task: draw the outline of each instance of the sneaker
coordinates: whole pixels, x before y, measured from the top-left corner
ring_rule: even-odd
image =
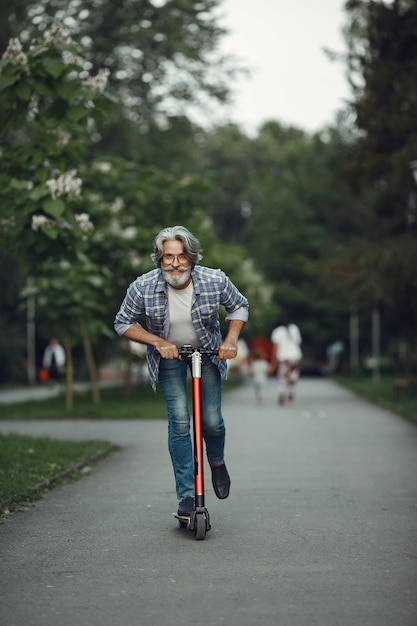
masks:
[[[180,501],[178,508],[177,515],[185,517],[190,516],[194,509],[194,501],[192,497],[187,497]]]

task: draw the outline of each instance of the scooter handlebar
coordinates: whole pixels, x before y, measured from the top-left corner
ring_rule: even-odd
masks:
[[[190,345],[184,345],[178,348],[179,355],[189,357],[195,352],[206,355],[217,355],[218,353],[218,349],[210,350],[212,349],[206,349],[202,347],[194,347]]]

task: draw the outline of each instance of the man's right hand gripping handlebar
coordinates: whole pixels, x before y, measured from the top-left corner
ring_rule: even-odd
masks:
[[[176,345],[169,342],[161,338],[154,346],[159,353],[162,358],[169,359],[177,359],[179,356],[178,348]]]

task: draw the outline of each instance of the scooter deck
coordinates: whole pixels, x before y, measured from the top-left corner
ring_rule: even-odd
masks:
[[[208,511],[204,508],[195,510],[188,516],[177,515],[179,513],[173,513],[173,515],[179,522],[181,528],[187,528],[195,531],[198,527],[198,522],[204,519],[205,533],[211,529],[210,518]]]
[[[191,518],[191,515],[180,515],[176,513],[173,513],[173,516],[180,521],[187,522],[189,522]]]

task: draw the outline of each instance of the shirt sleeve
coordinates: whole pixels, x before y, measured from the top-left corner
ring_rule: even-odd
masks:
[[[249,316],[249,304],[247,298],[240,293],[240,292],[227,276],[225,276],[225,286],[221,303],[225,307],[227,314],[226,319],[227,321],[234,320],[240,320],[246,322]]]
[[[119,336],[123,336],[127,329],[136,324],[141,316],[144,312],[144,304],[142,295],[136,280],[129,287],[126,293],[126,295],[116,316],[114,322],[114,329]]]
[[[234,320],[240,320],[245,322],[247,321],[249,316],[248,313],[248,308],[242,306],[233,312],[227,315],[226,318],[227,321]]]

